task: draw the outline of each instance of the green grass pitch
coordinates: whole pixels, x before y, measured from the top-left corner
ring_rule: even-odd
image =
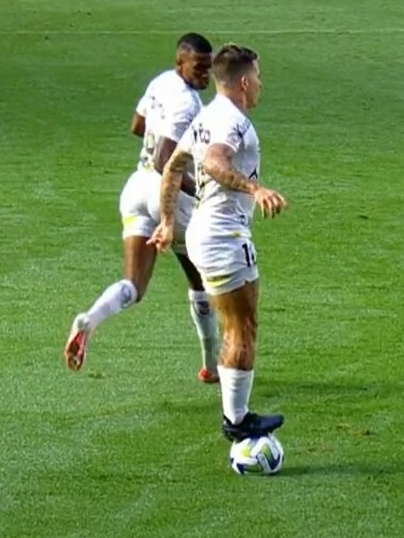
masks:
[[[0,0],[0,351],[0,492],[0,536],[6,538],[328,538],[402,538],[404,534],[404,380],[403,351],[404,228],[403,205],[404,5],[402,0],[253,0],[249,2],[182,0]],[[93,339],[86,369],[77,375],[66,370],[61,356],[65,338],[75,313],[89,306],[105,286],[121,276],[121,232],[117,204],[120,189],[135,164],[140,143],[128,133],[133,106],[149,78],[172,63],[174,40],[187,30],[206,33],[216,46],[232,39],[257,48],[261,55],[264,87],[261,106],[252,113],[263,144],[262,180],[288,196],[291,210],[273,222],[254,222],[262,281],[259,344],[252,408],[285,412],[287,422],[279,436],[287,453],[284,470],[277,478],[261,479],[238,477],[227,465],[229,445],[220,435],[220,400],[217,388],[198,384],[199,349],[188,313],[185,281],[172,256],[161,257],[145,302],[105,324]]]

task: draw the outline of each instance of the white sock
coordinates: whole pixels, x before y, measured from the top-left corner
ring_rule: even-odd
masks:
[[[90,322],[91,328],[94,329],[103,321],[114,314],[115,314],[134,303],[137,298],[137,290],[131,281],[127,280],[121,280],[108,287],[87,312]]]
[[[232,423],[236,424],[240,423],[248,411],[248,407],[254,376],[254,370],[247,371],[224,367],[222,364],[218,366],[222,396],[223,415]]]
[[[197,331],[201,346],[203,367],[213,373],[217,373],[217,360],[220,344],[220,340],[217,319],[215,314],[209,304],[206,292],[201,291],[189,290],[188,295],[190,303],[190,310],[191,316]]]

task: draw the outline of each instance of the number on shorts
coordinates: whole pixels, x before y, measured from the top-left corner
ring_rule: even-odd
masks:
[[[256,253],[254,248],[252,244],[250,243],[244,243],[242,246],[244,252],[247,265],[249,267],[255,266],[257,263]]]

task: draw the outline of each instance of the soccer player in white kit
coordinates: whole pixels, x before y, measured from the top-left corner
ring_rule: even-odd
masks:
[[[156,247],[146,244],[160,220],[159,206],[161,175],[164,166],[183,134],[202,107],[198,91],[208,87],[212,56],[212,46],[202,35],[190,33],[183,36],[177,43],[175,69],[164,72],[151,80],[133,115],[131,131],[144,139],[137,171],[132,174],[123,189],[120,199],[120,209],[123,226],[124,256],[125,260],[124,279],[109,286],[88,311],[76,316],[65,349],[65,358],[70,369],[79,370],[85,359],[89,337],[98,325],[108,317],[141,300],[152,275],[156,256]],[[184,170],[175,220],[173,250],[187,277],[190,287],[189,292],[190,310],[201,344],[203,366],[198,375],[200,380],[206,382],[218,382],[217,353],[219,349],[219,337],[216,317],[210,306],[199,274],[187,256],[185,244],[185,231],[195,205],[195,180]]]
[[[213,58],[213,71],[218,95],[196,117],[176,148],[165,168],[161,188],[161,222],[150,241],[161,251],[166,251],[174,236],[174,220],[176,203],[181,181],[181,175],[191,156],[196,167],[198,208],[194,211],[186,233],[186,243],[189,256],[200,272],[211,303],[216,311],[223,331],[223,341],[218,367],[222,394],[223,416],[223,432],[229,440],[241,440],[247,437],[264,435],[280,427],[284,420],[282,415],[260,415],[249,412],[249,400],[253,382],[257,324],[258,280],[257,259],[250,228],[255,204],[259,205],[264,215],[274,216],[287,206],[284,198],[276,192],[258,185],[260,157],[259,141],[255,129],[246,115],[247,110],[255,106],[259,97],[261,86],[258,57],[254,51],[232,44],[223,46]]]

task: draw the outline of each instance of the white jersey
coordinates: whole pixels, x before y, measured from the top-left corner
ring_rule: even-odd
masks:
[[[145,93],[137,105],[136,110],[141,116],[145,117],[145,133],[138,166],[138,170],[153,170],[156,146],[160,138],[165,137],[177,143],[202,107],[202,103],[197,91],[191,87],[173,70],[164,72],[153,79],[149,84]]]
[[[194,213],[194,218],[198,220],[205,229],[205,234],[214,236],[227,235],[237,232],[245,236],[250,236],[249,228],[254,210],[254,200],[251,195],[230,189],[220,184],[204,172],[202,164],[208,148],[211,144],[224,144],[230,147],[234,152],[233,164],[241,172],[253,181],[257,181],[259,176],[260,156],[259,141],[254,127],[249,119],[226,97],[219,94],[200,112],[182,138],[178,145],[187,152],[191,154],[194,160],[197,188],[198,208]]]

